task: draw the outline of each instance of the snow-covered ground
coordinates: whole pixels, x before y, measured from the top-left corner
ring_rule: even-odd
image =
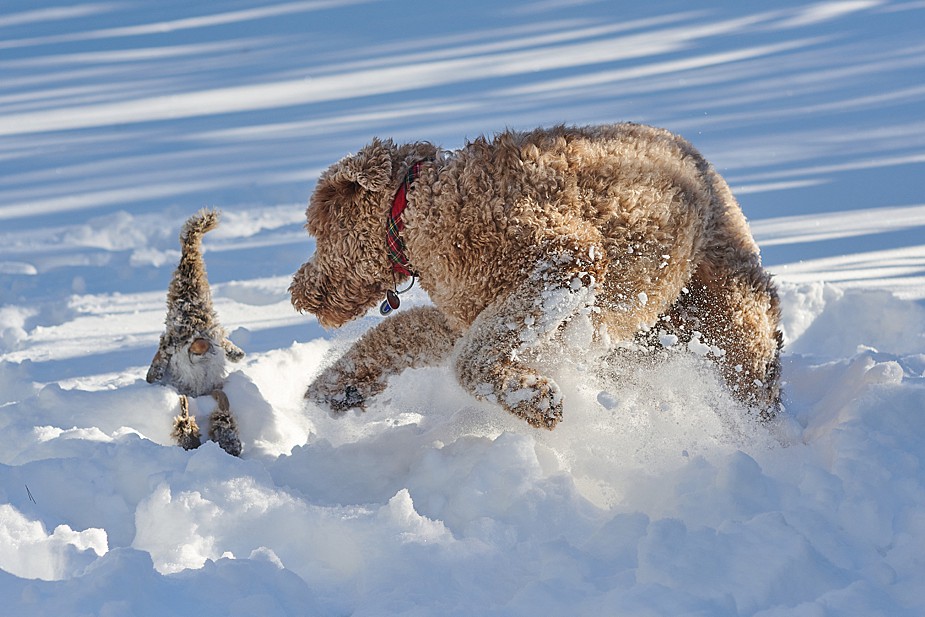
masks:
[[[0,615],[488,615],[917,616],[925,613],[925,5],[921,0],[745,3],[526,1],[390,2],[359,0],[88,2],[5,0],[0,8]],[[681,353],[656,367],[622,367],[620,378],[593,377],[580,353],[566,354],[553,369],[566,395],[565,420],[554,432],[537,431],[464,393],[446,368],[408,371],[365,411],[335,420],[300,397],[314,373],[380,318],[375,314],[333,333],[291,310],[286,289],[291,275],[314,249],[302,227],[305,205],[319,171],[376,135],[459,147],[469,138],[503,128],[622,120],[664,125],[692,140],[732,183],[781,288],[786,334],[786,414],[773,426],[755,426],[744,419],[709,371]],[[227,388],[246,449],[238,460],[211,443],[189,453],[171,444],[169,433],[179,400],[172,390],[143,381],[164,323],[166,287],[179,255],[176,236],[184,219],[205,205],[223,210],[223,225],[204,240],[219,317],[248,356],[228,377]],[[212,409],[208,398],[195,401],[199,414]]]

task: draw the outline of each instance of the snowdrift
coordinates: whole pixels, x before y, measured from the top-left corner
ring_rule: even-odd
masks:
[[[334,419],[301,399],[303,385],[350,337],[296,344],[254,355],[227,380],[246,450],[242,460],[230,457],[212,443],[188,453],[169,443],[170,420],[179,408],[175,392],[143,382],[144,366],[88,385],[30,385],[29,363],[0,363],[5,401],[0,407],[2,499],[0,510],[0,584],[9,614],[72,614],[119,609],[132,614],[225,614],[250,610],[257,614],[758,614],[833,613],[910,614],[922,601],[921,549],[925,540],[925,488],[921,468],[925,429],[925,309],[878,292],[851,292],[820,284],[783,287],[789,352],[785,364],[787,414],[771,425],[754,424],[723,391],[717,376],[693,354],[679,353],[662,363],[599,375],[575,357],[556,368],[566,396],[565,422],[554,432],[533,431],[494,406],[470,400],[446,369],[418,369],[399,376],[369,410]],[[869,325],[871,309],[890,312],[902,326],[891,332]]]

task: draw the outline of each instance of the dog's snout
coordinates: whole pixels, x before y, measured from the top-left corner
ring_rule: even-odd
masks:
[[[292,304],[298,311],[314,313],[321,307],[323,295],[323,287],[320,283],[318,269],[310,261],[301,266],[294,276],[289,289]]]

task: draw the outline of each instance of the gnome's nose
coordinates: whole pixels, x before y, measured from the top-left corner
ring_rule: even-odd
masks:
[[[197,355],[202,355],[210,351],[211,347],[211,343],[209,340],[202,338],[197,338],[192,343],[189,348],[189,353]]]

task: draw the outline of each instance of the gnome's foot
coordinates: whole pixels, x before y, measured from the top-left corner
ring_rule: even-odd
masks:
[[[226,452],[234,456],[241,456],[242,446],[238,433],[236,422],[230,411],[230,407],[227,395],[221,390],[216,389],[211,393],[218,405],[210,417],[209,437],[214,441]]]
[[[174,427],[171,435],[181,447],[187,450],[196,449],[201,445],[201,441],[200,430],[194,418],[189,415],[189,407],[188,398],[184,395],[180,395],[180,403],[181,413],[174,418]]]

